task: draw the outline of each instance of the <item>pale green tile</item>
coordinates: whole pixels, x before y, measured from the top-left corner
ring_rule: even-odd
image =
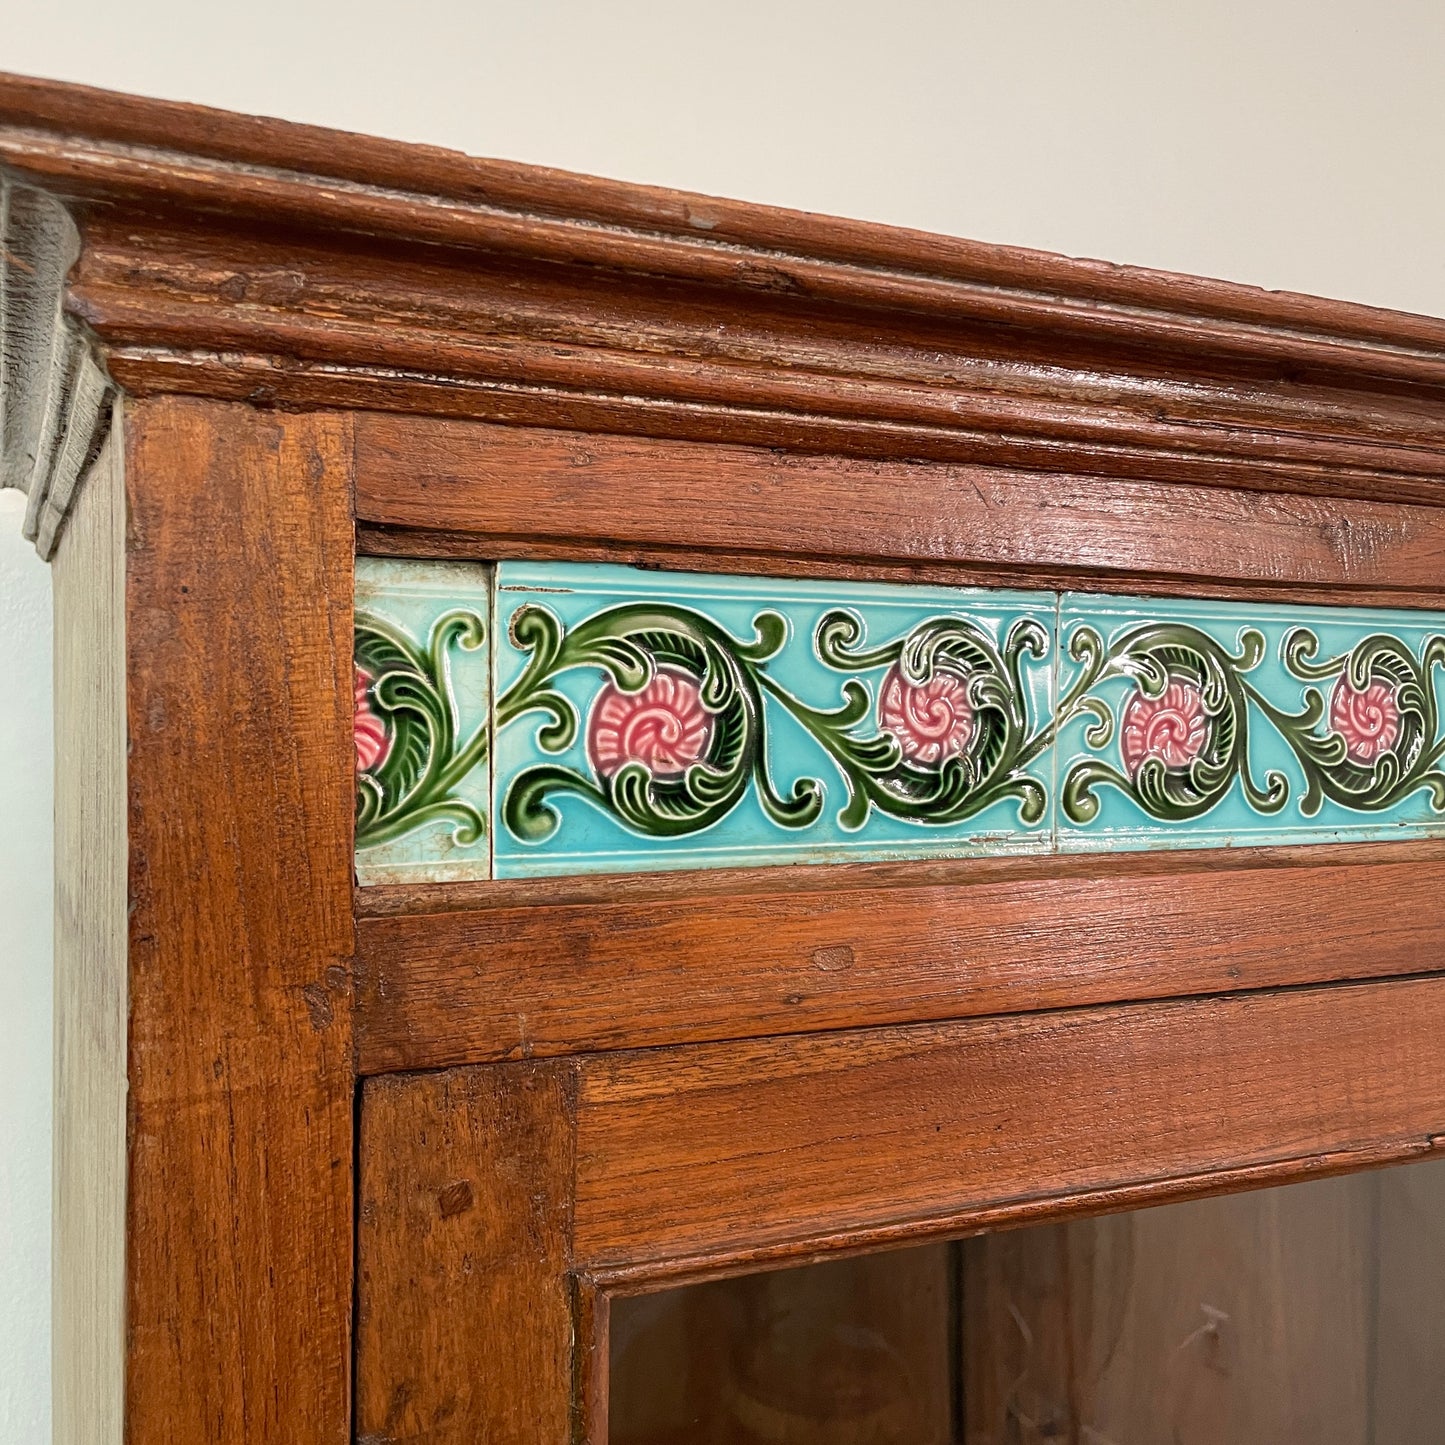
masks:
[[[491,567],[478,564],[360,557],[356,564],[356,610],[358,802],[356,868],[360,883],[461,880],[489,877]]]

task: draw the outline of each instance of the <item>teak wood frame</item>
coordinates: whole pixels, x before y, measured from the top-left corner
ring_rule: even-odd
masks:
[[[36,536],[57,562],[58,878],[57,1438],[65,1442],[603,1441],[608,1298],[714,1273],[1418,1157],[1445,1137],[1440,843],[904,865],[352,890],[351,644],[353,555],[603,558],[672,567],[1441,607],[1445,581],[1445,322],[609,183],[275,123],[7,77],[0,81],[0,163],[6,175],[4,477],[36,498]]]

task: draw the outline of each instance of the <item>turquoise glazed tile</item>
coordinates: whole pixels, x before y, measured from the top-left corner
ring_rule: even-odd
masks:
[[[1394,838],[1445,832],[1441,664],[1445,659],[1445,619],[1431,613],[1066,595],[1061,600],[1059,637],[1059,731],[1052,777],[1057,847],[1062,851],[1280,844]]]
[[[494,872],[499,877],[1047,850],[1049,844],[1046,789],[1054,597],[1036,594],[672,574],[607,565],[502,563],[497,570],[495,825]]]
[[[490,874],[489,803],[490,653],[490,567],[476,564],[365,558],[356,560],[355,667],[355,730],[357,779],[356,872],[361,884],[484,878]]]

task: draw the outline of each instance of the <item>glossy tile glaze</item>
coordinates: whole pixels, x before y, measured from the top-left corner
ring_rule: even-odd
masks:
[[[355,728],[357,779],[356,869],[360,883],[460,880],[490,875],[489,801],[490,659],[490,567],[474,564],[358,558],[356,563],[355,680]]]
[[[978,854],[1279,844],[1445,834],[1444,617],[1435,614],[705,576],[583,564],[465,564],[357,559],[358,875],[363,882],[524,876]]]
[[[1050,716],[1052,595],[665,574],[590,564],[500,564],[497,581],[495,818],[494,867],[497,877],[1047,850],[1050,842],[1042,735]]]
[[[1426,613],[1064,595],[1060,610],[1060,700],[1052,795],[1060,850],[1234,846],[1393,838],[1445,831],[1445,776],[1439,771],[1445,618]]]

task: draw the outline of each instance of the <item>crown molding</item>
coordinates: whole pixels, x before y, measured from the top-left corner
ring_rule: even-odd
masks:
[[[1445,498],[1445,320],[612,182],[303,126],[15,77],[0,77],[0,162],[65,201],[81,237],[67,305],[92,333],[111,377],[131,392],[186,392],[288,407],[353,407],[843,453],[1432,502]]]
[[[51,558],[81,482],[99,452],[109,426],[113,388],[87,334],[62,308],[65,275],[79,253],[78,234],[64,207],[47,193],[0,173],[0,485],[28,494],[23,531],[46,561]]]

